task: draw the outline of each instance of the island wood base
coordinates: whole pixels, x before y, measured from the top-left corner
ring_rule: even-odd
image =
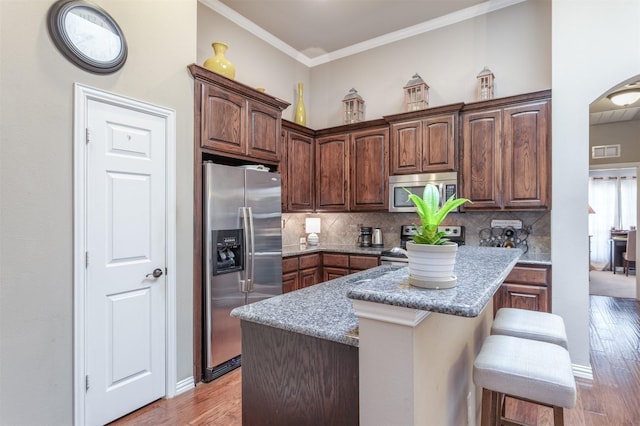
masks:
[[[247,321],[241,321],[242,335],[242,425],[289,425],[322,424],[359,425],[359,385],[358,348],[351,346],[279,329]]]

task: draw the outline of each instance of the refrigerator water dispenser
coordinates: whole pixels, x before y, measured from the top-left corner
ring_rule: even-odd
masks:
[[[240,271],[244,269],[243,229],[231,229],[229,230],[212,230],[212,240],[216,246],[212,253],[215,258],[212,261],[212,274],[214,276],[237,271]]]

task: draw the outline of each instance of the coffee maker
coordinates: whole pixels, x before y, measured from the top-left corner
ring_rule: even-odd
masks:
[[[360,230],[360,234],[358,238],[358,245],[361,247],[371,247],[372,243],[372,227],[361,227]]]

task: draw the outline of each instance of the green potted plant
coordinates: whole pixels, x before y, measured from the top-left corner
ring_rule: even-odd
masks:
[[[454,287],[457,280],[453,273],[458,245],[446,239],[446,233],[438,230],[439,226],[450,212],[462,205],[471,201],[465,198],[455,198],[454,194],[440,206],[440,192],[436,186],[427,183],[424,189],[422,197],[409,192],[409,198],[416,207],[417,213],[420,219],[420,225],[416,225],[416,235],[407,244],[407,254],[409,262],[409,281],[412,285],[425,288],[441,289]]]

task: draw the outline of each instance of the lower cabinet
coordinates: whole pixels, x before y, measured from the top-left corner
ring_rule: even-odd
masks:
[[[299,289],[298,268],[298,259],[297,255],[292,257],[287,257],[283,258],[282,265],[282,293],[285,293]]]
[[[375,267],[379,265],[379,257],[375,255],[368,256],[366,255],[353,255],[338,253],[323,253],[323,281],[326,281],[340,277],[363,270]]]
[[[494,314],[500,307],[507,307],[525,309],[546,312],[551,312],[551,266],[543,265],[517,264],[508,276],[494,297]]]
[[[307,254],[309,255],[293,256],[283,258],[282,273],[282,292],[285,293],[317,284],[321,281],[321,253]]]
[[[305,255],[284,257],[282,267],[282,292],[285,293],[307,287],[357,272],[379,266],[379,256],[375,255],[353,255],[341,253],[314,253]]]
[[[313,254],[303,255],[299,256],[299,288],[305,288],[316,284],[321,281],[321,253],[315,253]]]

